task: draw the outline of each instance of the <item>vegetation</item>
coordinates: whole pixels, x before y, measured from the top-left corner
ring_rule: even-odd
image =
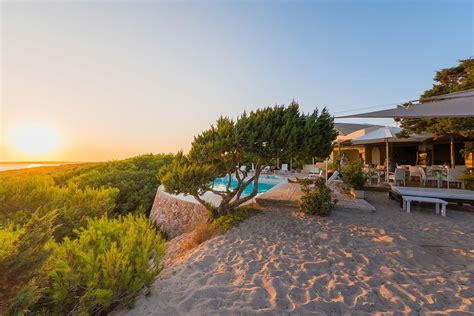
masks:
[[[181,153],[176,156],[171,165],[164,167],[160,174],[160,179],[168,192],[190,194],[208,209],[211,218],[216,218],[230,213],[240,205],[253,198],[257,193],[260,173],[265,166],[274,164],[279,157],[315,156],[324,157],[330,154],[332,147],[332,142],[336,137],[333,119],[325,109],[319,114],[317,110],[310,114],[304,114],[300,112],[298,104],[294,102],[287,107],[281,106],[269,107],[243,114],[235,121],[226,117],[219,118],[216,125],[195,137],[189,154],[185,155]],[[217,208],[206,202],[202,197],[205,192],[212,192],[223,198]],[[229,177],[228,185],[224,191],[215,190],[213,180],[219,177]],[[249,163],[249,156],[255,164],[255,173],[251,175],[237,167]],[[245,189],[250,186],[254,188],[249,196],[241,196]],[[230,186],[232,176],[237,180],[237,186],[234,190]]]
[[[368,178],[366,174],[363,171],[363,166],[361,162],[349,162],[342,167],[342,179],[344,183],[348,185],[352,188],[356,190],[363,190],[365,184]]]
[[[229,230],[234,226],[242,222],[248,218],[250,213],[251,209],[243,208],[239,208],[231,214],[227,214],[215,219],[210,223],[200,223],[195,227],[191,233],[191,235],[188,239],[183,245],[183,251],[189,250],[217,235],[222,234]]]
[[[160,257],[164,254],[164,241],[157,231],[143,215],[135,216],[130,214],[116,219],[103,218],[90,220],[87,227],[80,230],[77,239],[66,239],[56,249],[52,263],[54,267],[51,273],[50,287],[47,294],[54,302],[52,309],[56,314],[93,314],[104,313],[117,306],[123,306],[129,304],[142,288],[149,286],[161,269],[159,262]]]
[[[331,212],[335,205],[331,199],[331,190],[327,186],[324,179],[318,178],[314,181],[306,179],[301,182],[301,186],[303,193],[303,195],[300,200],[299,203],[300,210],[306,213],[314,215],[325,216],[330,216]]]
[[[113,308],[131,303],[141,289],[148,286],[161,268],[159,260],[164,251],[164,241],[160,234],[145,217],[152,205],[155,192],[159,182],[156,176],[161,167],[172,161],[172,155],[145,155],[125,160],[102,163],[49,167],[0,173],[0,314],[18,315],[27,313],[54,314],[104,314]]]
[[[405,119],[401,120],[401,126],[403,129],[401,136],[407,136],[412,133],[430,132],[437,136],[453,136],[474,137],[474,118],[444,118],[422,119]],[[435,83],[431,89],[425,91],[421,96],[421,103],[426,102],[429,97],[451,93],[470,89],[474,89],[474,59],[470,58],[461,61],[457,66],[437,71],[434,79]]]
[[[157,176],[161,168],[171,163],[174,155],[168,154],[157,155],[147,154],[124,160],[97,164],[55,175],[54,179],[58,185],[62,185],[74,183],[81,189],[88,187],[94,188],[107,187],[112,187],[118,189],[118,195],[116,196],[114,212],[118,214],[126,214],[130,212],[136,212],[149,214],[156,192],[156,190],[160,183]]]
[[[465,185],[466,189],[470,190],[474,190],[474,174],[470,173],[468,174],[466,174],[461,177],[461,180],[465,181]]]
[[[54,249],[53,234],[54,228],[53,224],[57,213],[51,212],[41,218],[37,213],[33,214],[27,224],[22,227],[11,223],[0,228],[0,314],[18,315],[23,312],[27,312],[38,301],[42,294],[43,290],[40,286],[48,279],[48,271],[47,262]]]
[[[53,179],[47,176],[21,176],[3,178],[0,187],[0,221],[6,223],[7,221],[20,225],[27,223],[31,218],[32,214],[38,209],[38,216],[43,216],[52,211],[58,211],[55,222],[58,226],[54,233],[55,239],[60,240],[67,235],[71,237],[75,228],[79,228],[84,226],[89,218],[99,217],[112,213],[115,206],[114,202],[119,191],[114,188],[102,188],[94,189],[87,187],[82,190],[74,183],[64,187],[55,186]]]

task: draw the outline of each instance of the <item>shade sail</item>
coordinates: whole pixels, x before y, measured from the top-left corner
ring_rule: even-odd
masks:
[[[369,144],[386,142],[387,141],[392,143],[409,142],[420,142],[433,137],[429,134],[416,134],[412,135],[408,138],[397,138],[397,134],[401,131],[401,128],[397,127],[383,126],[366,134],[356,138],[352,140],[352,143],[356,145],[359,144]]]
[[[451,94],[453,97],[440,100],[432,98],[434,101],[412,105],[408,107],[399,107],[392,109],[357,114],[337,117],[335,118],[439,118],[443,117],[446,118],[451,117],[451,118],[474,117],[474,93],[469,93],[474,90],[470,90],[460,94]]]

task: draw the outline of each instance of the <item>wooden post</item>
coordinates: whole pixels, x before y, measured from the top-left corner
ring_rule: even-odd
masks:
[[[450,146],[451,162],[451,168],[454,168],[455,166],[455,154],[454,141],[454,137],[452,136],[450,136]]]
[[[389,146],[388,139],[385,139],[386,147],[386,179],[385,179],[388,184],[389,182],[389,161]]]
[[[326,158],[325,165],[325,170],[326,168],[325,172],[326,186],[328,182],[328,158]]]

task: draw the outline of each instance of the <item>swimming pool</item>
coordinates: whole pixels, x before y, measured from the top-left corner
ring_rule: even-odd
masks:
[[[258,194],[264,193],[272,188],[276,185],[284,181],[287,178],[283,177],[274,175],[260,175],[259,179],[258,188]],[[219,190],[224,191],[228,183],[228,177],[224,177],[222,178],[218,178],[214,180],[215,189]],[[242,196],[246,196],[250,195],[253,190],[253,181],[243,192]],[[238,183],[234,176],[232,178],[230,188],[235,189]]]

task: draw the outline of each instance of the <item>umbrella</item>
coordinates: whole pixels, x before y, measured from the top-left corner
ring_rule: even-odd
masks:
[[[368,133],[352,140],[352,144],[369,144],[385,142],[386,146],[386,158],[387,162],[386,167],[386,180],[388,180],[389,153],[389,143],[409,142],[418,141],[423,141],[427,139],[433,137],[429,134],[416,134],[412,135],[408,138],[397,138],[397,134],[402,130],[398,127],[383,126]]]

